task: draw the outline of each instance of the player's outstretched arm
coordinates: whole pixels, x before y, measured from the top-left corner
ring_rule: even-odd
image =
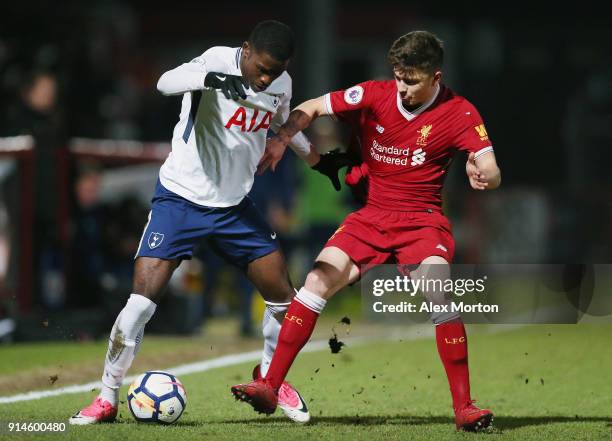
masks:
[[[293,136],[297,133],[305,129],[311,124],[313,120],[320,116],[327,115],[327,112],[323,95],[317,98],[306,101],[297,106],[289,115],[288,119],[280,128],[277,135],[285,144],[288,144]]]
[[[471,187],[476,190],[490,190],[498,188],[501,182],[501,173],[496,161],[495,154],[491,151],[484,154],[476,158],[473,152],[469,154],[468,160],[466,163],[466,171]]]
[[[311,124],[313,120],[320,116],[327,115],[323,96],[305,102],[296,107],[289,115],[287,119],[279,129],[275,135],[267,140],[265,152],[258,166],[257,173],[261,174],[269,168],[274,169],[282,157],[288,144],[290,143],[293,137]]]

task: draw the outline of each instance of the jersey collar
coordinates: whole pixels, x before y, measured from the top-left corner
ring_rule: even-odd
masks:
[[[236,51],[235,58],[235,65],[237,69],[240,69],[239,65],[241,53],[242,51],[242,47],[238,47]]]
[[[426,109],[430,107],[437,98],[440,91],[440,87],[439,82],[436,86],[436,90],[432,97],[426,102],[412,112],[410,112],[403,107],[401,98],[398,91],[396,98],[397,105],[398,109],[403,116],[409,121],[411,121],[426,110]]]

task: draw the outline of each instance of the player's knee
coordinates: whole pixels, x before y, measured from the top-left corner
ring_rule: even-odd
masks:
[[[266,301],[274,303],[290,303],[295,295],[295,291],[293,287],[289,284],[285,286],[270,286],[267,288],[261,290],[262,297]]]
[[[277,276],[263,280],[259,279],[253,283],[257,286],[264,300],[273,303],[287,303],[291,302],[296,293],[294,288],[287,274],[281,276]]]
[[[133,292],[143,296],[157,303],[160,301],[163,296],[167,283],[176,267],[178,266],[178,262],[152,258],[143,258],[141,257],[136,260],[133,283]]]
[[[444,323],[456,321],[461,319],[460,313],[456,312],[434,312],[430,315],[430,319],[433,324],[437,326]]]
[[[157,304],[162,300],[164,289],[153,289],[145,283],[138,283],[135,281],[132,289],[132,293],[140,295],[152,301]]]
[[[440,265],[444,264],[448,265],[449,263],[444,257],[436,255],[432,256],[429,256],[424,259],[421,263],[421,265],[433,264],[437,264]]]
[[[339,288],[341,284],[341,272],[325,262],[316,261],[313,269],[312,269],[307,276],[305,284],[306,289],[326,299],[332,296]]]

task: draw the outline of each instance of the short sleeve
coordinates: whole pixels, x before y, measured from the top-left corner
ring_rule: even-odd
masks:
[[[369,82],[360,83],[347,89],[331,92],[324,96],[327,113],[334,118],[341,117],[348,112],[352,112],[370,107],[373,101],[374,87],[373,89],[374,81],[367,81]]]
[[[492,143],[489,137],[482,118],[476,108],[470,103],[466,101],[460,106],[456,129],[457,136],[454,141],[454,144],[458,150],[474,153],[477,157],[488,152],[493,151]]]

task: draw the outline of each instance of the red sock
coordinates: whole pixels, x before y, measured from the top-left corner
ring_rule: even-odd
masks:
[[[294,298],[287,311],[280,332],[276,349],[269,368],[266,375],[267,380],[275,390],[278,390],[286,377],[287,373],[296,357],[299,352],[308,341],[314,329],[319,314],[305,306]]]
[[[467,337],[462,319],[457,319],[436,326],[436,339],[438,351],[446,372],[448,379],[453,400],[453,405],[454,409],[458,409],[464,406],[470,399],[470,391],[468,361]]]

